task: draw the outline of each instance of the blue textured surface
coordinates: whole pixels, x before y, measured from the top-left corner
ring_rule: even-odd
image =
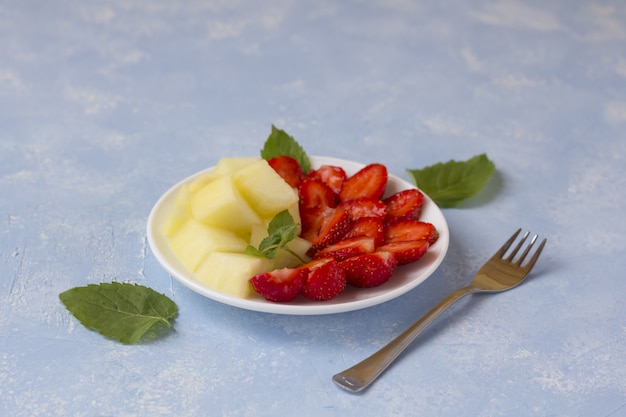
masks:
[[[614,1],[486,1],[463,2],[391,1],[162,1],[44,2],[0,1],[0,278],[0,414],[7,416],[267,416],[271,415],[330,416],[626,416],[626,192],[626,3]],[[146,243],[145,224],[153,203],[170,185],[226,156],[257,155],[273,124],[290,132],[311,154],[387,164],[392,173],[407,178],[405,170],[486,152],[499,169],[483,193],[460,208],[443,210],[451,230],[451,247],[440,269],[419,287],[398,299],[361,311],[325,316],[279,316],[242,310],[205,299],[173,281],[157,263]],[[453,306],[370,389],[356,396],[334,387],[330,376],[374,352],[451,291],[463,284],[517,226],[546,236],[549,242],[530,280],[516,290],[494,296],[472,296]],[[120,345],[82,327],[61,305],[57,295],[70,287],[113,280],[142,283],[170,296],[181,307],[173,335],[138,347]]]

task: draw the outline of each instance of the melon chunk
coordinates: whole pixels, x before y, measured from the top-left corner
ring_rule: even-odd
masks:
[[[208,173],[204,173],[198,176],[190,182],[187,186],[187,187],[192,194],[198,191],[215,178],[215,177],[212,176],[210,172]]]
[[[190,217],[181,227],[169,240],[171,250],[183,265],[183,266],[193,273],[197,268],[211,252],[215,251],[232,252],[243,252],[247,246],[247,242],[232,231],[227,230],[204,224]]]
[[[287,208],[293,219],[294,223],[301,227],[301,218],[300,214],[298,201],[297,200],[294,204],[288,207]],[[300,230],[299,228],[299,232],[300,234]]]
[[[310,259],[306,253],[311,246],[311,242],[299,237],[296,237],[285,245],[291,252],[284,249],[279,249],[274,260],[274,269],[287,268],[293,268],[303,263],[302,259],[307,263]],[[299,256],[295,256],[293,253],[297,254]]]
[[[197,280],[207,286],[222,293],[236,297],[243,298],[249,297],[254,291],[249,281],[251,277],[268,270],[274,269],[272,263],[269,259],[252,256],[240,253],[212,252],[198,268],[195,274]]]
[[[242,235],[249,234],[250,229],[253,224],[261,223],[261,219],[241,195],[235,186],[230,175],[225,175],[210,182],[194,194],[191,198],[190,206],[193,216],[197,219],[207,224],[230,230]]]
[[[294,206],[298,201],[298,195],[296,191],[280,177],[272,167],[264,159],[259,159],[233,174],[233,180],[236,186],[253,209],[262,217],[272,217],[281,211]]]
[[[251,165],[262,159],[259,157],[224,157],[219,160],[215,166],[210,172],[214,177],[226,175],[231,175],[246,167]]]
[[[231,175],[243,168],[261,159],[260,157],[226,157],[220,159],[212,169],[196,177],[189,185],[190,189],[194,193],[201,189],[207,184],[212,181],[223,176]]]
[[[250,245],[258,248],[260,243],[264,238],[268,236],[267,226],[264,222],[263,224],[260,223],[252,225],[249,240]]]
[[[165,220],[162,227],[162,232],[165,236],[169,237],[176,233],[180,228],[191,216],[190,201],[192,193],[187,185],[183,184],[178,191],[172,203],[171,210],[168,217]]]

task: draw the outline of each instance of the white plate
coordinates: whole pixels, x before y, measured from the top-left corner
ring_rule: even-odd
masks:
[[[289,303],[280,303],[270,302],[257,295],[253,298],[244,299],[230,296],[207,287],[195,280],[190,272],[181,265],[170,249],[166,238],[160,233],[161,227],[168,214],[172,203],[179,187],[211,169],[209,168],[185,179],[172,187],[157,201],[148,218],[147,231],[148,242],[153,253],[164,269],[180,282],[192,290],[213,300],[230,305],[254,311],[282,314],[303,315],[316,315],[346,312],[373,306],[395,298],[414,288],[424,281],[439,267],[445,256],[449,243],[449,231],[447,223],[440,209],[428,196],[424,194],[424,203],[420,220],[434,224],[439,233],[439,238],[419,261],[398,267],[389,281],[381,286],[370,288],[355,288],[348,286],[345,291],[336,298],[324,302],[308,300],[302,296]],[[348,175],[355,173],[365,165],[356,162],[328,157],[310,157],[313,168],[323,165],[334,165],[343,167]],[[412,184],[396,176],[390,174],[386,192],[386,196],[406,188],[415,188]]]

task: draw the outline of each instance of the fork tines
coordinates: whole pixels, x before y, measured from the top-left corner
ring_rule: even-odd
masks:
[[[498,251],[495,256],[502,258],[506,261],[516,264],[518,266],[522,267],[522,263],[529,253],[538,238],[537,234],[534,235],[524,250],[514,263],[513,261],[519,251],[529,236],[529,232],[525,233],[515,247],[511,250],[506,258],[503,257],[507,252],[520,233],[522,229],[520,228],[512,235]],[[530,271],[539,257],[546,243],[547,239],[544,238],[541,242],[539,246],[528,261],[523,267],[528,271]]]

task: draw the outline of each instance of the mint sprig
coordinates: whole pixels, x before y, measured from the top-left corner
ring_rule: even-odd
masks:
[[[283,210],[277,214],[270,222],[267,229],[268,235],[259,244],[258,249],[249,244],[244,252],[249,255],[271,259],[275,258],[279,250],[283,249],[293,255],[303,263],[307,262],[293,251],[289,249],[286,245],[291,241],[298,236],[299,231],[299,227],[294,221],[288,210]]]
[[[436,204],[443,208],[457,207],[461,202],[481,191],[495,171],[495,164],[484,153],[475,156],[466,161],[457,161],[451,160],[444,163],[439,163],[420,169],[406,169],[415,185],[428,195]]]
[[[128,283],[110,282],[112,283],[91,284],[86,286],[72,288],[58,295],[65,306],[85,327],[97,331],[104,336],[117,340],[125,344],[132,344],[140,342],[149,335],[156,336],[162,335],[157,330],[172,327],[171,321],[178,315],[178,306],[166,296],[144,286]]]
[[[281,155],[292,157],[298,161],[302,169],[306,174],[311,168],[311,164],[308,156],[304,150],[297,141],[283,130],[279,129],[272,125],[271,132],[264,145],[260,153],[263,159],[268,160]]]

